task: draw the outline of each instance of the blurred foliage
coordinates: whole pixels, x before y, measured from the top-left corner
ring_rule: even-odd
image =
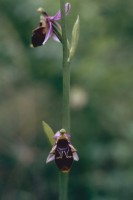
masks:
[[[90,200],[133,200],[133,161],[132,157],[133,151],[133,58],[133,2],[121,0],[100,0],[89,0],[81,1],[71,0],[72,10],[68,18],[68,34],[70,38],[71,30],[78,13],[80,17],[80,39],[76,55],[72,63],[71,86],[72,87],[71,94],[72,138],[73,144],[78,150],[80,161],[74,164],[70,173],[69,190],[69,200],[75,200],[79,199]],[[29,48],[31,32],[37,25],[39,21],[39,16],[36,10],[39,7],[44,7],[49,14],[53,15],[59,8],[59,2],[47,1],[40,0],[36,1],[28,0],[1,0],[0,5],[0,20],[1,24],[0,35],[1,40],[0,45],[0,200],[41,200],[45,199],[49,200],[58,199],[58,171],[53,163],[45,166],[45,161],[51,147],[44,136],[41,123],[43,119],[56,131],[62,128],[61,123],[62,79],[61,64],[62,53],[60,44],[50,41],[45,46],[34,49]]]

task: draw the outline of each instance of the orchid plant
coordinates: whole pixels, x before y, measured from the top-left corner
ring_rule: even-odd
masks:
[[[54,133],[50,126],[45,122],[43,122],[43,127],[44,131],[48,138],[52,146],[52,148],[46,160],[46,164],[54,160],[57,166],[61,172],[60,175],[60,183],[59,196],[59,200],[67,200],[67,191],[68,177],[68,173],[74,160],[77,161],[79,160],[77,153],[77,151],[72,144],[70,140],[70,136],[68,132],[70,133],[70,107],[69,103],[70,89],[70,62],[75,52],[77,46],[79,35],[79,16],[76,20],[72,32],[71,41],[69,41],[66,32],[66,15],[68,15],[71,7],[70,3],[65,3],[65,0],[60,0],[60,10],[53,16],[48,15],[46,11],[42,8],[39,8],[37,11],[41,13],[39,25],[36,29],[33,30],[32,34],[31,43],[31,47],[36,47],[40,46],[45,45],[47,41],[51,38],[58,42],[62,43],[63,57],[62,67],[63,67],[62,73],[63,75],[63,101],[62,114],[63,112],[62,119],[62,125],[63,129],[62,129],[54,134]],[[61,20],[61,25],[59,24],[58,20]]]

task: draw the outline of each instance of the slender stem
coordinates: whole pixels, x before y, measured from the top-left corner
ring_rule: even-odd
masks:
[[[67,195],[68,191],[68,174],[66,174],[60,173],[59,176],[59,200],[67,200],[68,198],[68,193]]]
[[[60,0],[61,18],[62,33],[62,37],[63,55],[63,95],[62,120],[62,127],[68,132],[70,132],[70,105],[69,101],[70,91],[70,65],[68,61],[67,62],[68,56],[67,39],[66,30],[65,5],[65,0]],[[68,174],[66,174],[60,173],[59,179],[60,177],[59,190],[59,200],[67,200],[68,198],[68,194],[67,196],[68,190]]]
[[[61,16],[62,22],[61,20],[62,30],[62,37],[63,53],[63,107],[62,124],[63,128],[68,132],[70,132],[70,105],[69,101],[70,93],[70,63],[67,61],[68,57],[67,39],[66,30],[66,22],[65,9],[65,0],[60,0],[61,12]]]

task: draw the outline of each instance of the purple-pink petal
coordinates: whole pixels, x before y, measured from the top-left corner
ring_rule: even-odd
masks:
[[[53,33],[52,25],[51,22],[48,21],[47,24],[48,28],[47,26],[48,29],[46,33],[45,39],[43,43],[43,46],[45,44],[52,35]]]
[[[66,133],[64,134],[69,140],[71,136],[69,135],[71,134]]]
[[[59,131],[55,133],[53,137],[56,141],[61,135],[61,133]],[[65,137],[68,139],[70,139],[70,134],[66,133],[64,133]]]
[[[49,154],[46,160],[46,163],[48,163],[54,160],[55,159],[55,155],[53,154]]]
[[[52,37],[54,41],[59,42],[60,42],[60,41],[56,35],[54,33]]]
[[[55,133],[53,137],[56,141],[59,136],[60,136],[60,132],[59,131]]]
[[[77,160],[78,162],[79,158],[76,152],[73,152],[73,158],[76,162]]]
[[[61,19],[61,11],[60,10],[53,16],[49,16],[49,19],[52,20],[57,21]],[[65,6],[65,11],[66,15],[68,15],[71,7],[70,3],[66,3]]]
[[[61,19],[61,14],[60,9],[54,16],[48,17],[52,20],[57,21]]]

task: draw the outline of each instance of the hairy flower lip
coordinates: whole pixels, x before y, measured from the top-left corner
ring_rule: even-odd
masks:
[[[51,151],[50,151],[46,160],[46,163],[48,163],[54,160],[55,160],[55,162],[60,171],[66,173],[70,171],[73,161],[78,161],[79,159],[77,152],[77,151],[70,141],[70,136],[66,131],[65,129],[61,129],[61,130],[56,132],[54,135],[55,142],[53,146],[52,147]]]
[[[61,19],[61,11],[59,10],[54,16],[50,16],[45,12],[43,8],[42,9],[41,7],[36,10],[41,13],[40,20],[40,24],[37,28],[33,30],[32,41],[30,46],[33,47],[37,47],[43,45],[51,38],[58,42],[62,42],[61,28],[58,22],[57,21]],[[65,5],[65,12],[67,16],[69,12],[71,7],[70,3],[67,2]],[[43,32],[41,32],[41,31],[43,27]]]

